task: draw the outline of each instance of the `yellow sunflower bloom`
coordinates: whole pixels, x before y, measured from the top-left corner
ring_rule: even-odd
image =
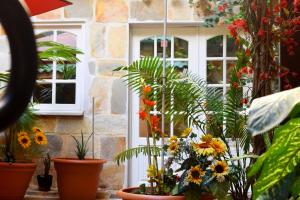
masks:
[[[168,151],[170,154],[176,154],[178,152],[179,148],[179,146],[177,142],[173,142],[169,144]]]
[[[204,172],[198,164],[197,166],[193,167],[192,166],[190,170],[189,170],[187,178],[188,182],[198,184],[196,185],[200,185],[202,181],[202,176],[206,175],[205,174],[205,170]]]
[[[19,143],[22,147],[22,148],[26,149],[30,147],[31,143],[30,137],[27,135],[22,135],[18,137],[18,141]]]
[[[177,144],[178,140],[177,136],[172,136],[171,138],[170,136],[169,142],[172,143],[176,142]]]
[[[147,177],[152,178],[154,178],[156,175],[156,169],[154,165],[150,165],[147,170]]]
[[[225,144],[221,139],[217,138],[213,138],[211,144],[211,145],[214,149],[216,154],[219,155],[224,155],[227,150],[227,148]]]
[[[37,132],[35,135],[34,140],[36,144],[42,145],[46,145],[47,143],[47,137],[42,133]]]
[[[210,166],[210,167],[213,172],[213,176],[215,176],[218,182],[223,182],[225,180],[225,176],[228,175],[229,171],[229,169],[228,164],[224,161],[217,161],[215,164]]]
[[[29,137],[28,133],[23,131],[22,131],[18,133],[18,137],[27,136]]]
[[[202,142],[200,143],[196,143],[192,144],[193,149],[198,155],[207,156],[213,155],[215,152],[214,148],[213,148],[209,142]]]
[[[211,142],[213,138],[214,137],[210,134],[206,134],[202,136],[201,139],[203,142]]]
[[[185,138],[189,136],[192,131],[192,128],[187,128],[181,133],[181,137]]]
[[[33,127],[32,130],[34,133],[40,133],[44,134],[44,132],[40,129],[36,127]]]

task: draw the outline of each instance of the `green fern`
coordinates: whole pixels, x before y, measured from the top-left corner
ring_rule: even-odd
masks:
[[[160,155],[162,149],[158,147],[150,147],[150,148],[146,146],[139,146],[141,147],[132,148],[124,151],[119,154],[115,157],[115,160],[117,163],[119,165],[127,160],[129,160],[133,158],[133,157],[137,157],[139,154],[148,155],[149,155],[149,148],[150,150],[150,155]]]
[[[274,140],[272,145],[264,155],[258,159],[258,160],[253,166],[249,173],[249,176],[252,176],[256,174],[261,171],[260,175],[257,181],[254,185],[253,191],[254,199],[261,199],[261,195],[265,196],[267,192],[272,192],[274,188],[290,174],[294,172],[300,163],[300,118],[295,118],[297,119],[292,119],[286,124],[279,128],[275,131]]]

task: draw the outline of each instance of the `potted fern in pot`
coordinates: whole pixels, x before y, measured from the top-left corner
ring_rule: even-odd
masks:
[[[72,199],[95,199],[97,191],[99,180],[99,176],[104,164],[106,161],[102,159],[90,159],[85,157],[88,151],[87,144],[93,133],[85,140],[84,135],[81,131],[81,135],[80,139],[72,136],[76,144],[76,152],[77,158],[55,158],[53,159],[56,172],[57,172],[57,178],[58,190],[60,198],[65,200]]]

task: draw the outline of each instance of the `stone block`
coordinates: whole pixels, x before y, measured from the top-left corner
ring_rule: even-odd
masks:
[[[149,20],[154,21],[158,21],[163,20],[164,16],[164,1],[160,0],[146,0],[140,1],[142,0],[134,0],[130,2],[130,19],[134,21],[145,21]]]
[[[127,1],[125,0],[97,0],[96,3],[96,21],[99,22],[127,22],[128,18],[128,8]]]
[[[111,112],[114,114],[124,114],[126,113],[127,103],[127,88],[123,80],[119,79],[115,79],[112,85],[111,105]]]
[[[128,32],[127,27],[126,25],[123,25],[119,26],[112,26],[109,28],[108,35],[108,39],[107,43],[108,47],[108,56],[112,58],[121,58],[125,59],[127,55],[127,47],[129,42],[128,41]]]
[[[100,182],[99,184],[100,188],[110,189],[114,190],[118,190],[122,188],[124,183],[125,167],[124,165],[119,166],[116,164],[112,162],[109,162],[105,164],[102,171],[100,175]]]
[[[109,161],[113,161],[116,155],[125,150],[126,146],[126,140],[124,136],[114,136],[110,135],[112,136],[104,136],[100,138],[100,157]]]
[[[194,6],[194,8],[193,17],[195,21],[201,21],[207,16],[211,15],[212,13],[213,12],[208,9],[208,8],[213,6],[208,0],[204,0],[202,1],[198,1]]]
[[[186,21],[191,20],[192,16],[193,9],[192,8],[188,2],[187,0],[170,0],[168,4],[168,19],[172,21]]]
[[[63,144],[63,140],[61,136],[59,135],[47,135],[48,145],[47,144],[49,155],[50,153],[50,157],[56,157],[60,155],[62,150]]]
[[[65,134],[77,134],[83,132],[90,132],[90,128],[91,126],[89,121],[85,118],[81,116],[77,117],[78,116],[74,117],[73,116],[71,117],[58,117],[57,120],[56,133]]]
[[[105,57],[106,41],[106,29],[105,25],[98,23],[92,23],[90,27],[90,44],[91,54],[92,56],[97,58],[101,58]]]
[[[124,75],[124,72],[114,72],[113,70],[117,68],[117,67],[124,66],[127,64],[126,60],[116,60],[112,59],[108,60],[98,59],[96,62],[96,73],[97,75],[112,76],[120,77],[120,76]]]
[[[55,132],[56,128],[56,124],[57,118],[52,116],[39,116],[38,119],[36,126],[40,127],[45,133],[51,133]]]
[[[102,133],[109,134],[125,134],[127,130],[127,116],[125,115],[121,115],[103,114],[96,114],[95,117],[95,131],[100,134],[104,134]]]
[[[61,9],[56,9],[42,14],[35,16],[36,19],[43,20],[57,20],[62,19],[63,16],[62,15],[63,12],[62,11],[63,8],[59,8]]]
[[[65,11],[64,14],[66,18],[81,18],[92,19],[94,10],[93,8],[94,2],[93,0],[68,0],[73,3],[72,5],[65,7]]]

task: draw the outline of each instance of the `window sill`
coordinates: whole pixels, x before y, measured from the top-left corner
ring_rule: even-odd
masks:
[[[83,116],[84,114],[84,112],[82,111],[40,111],[36,110],[34,113],[37,115],[58,116]]]

